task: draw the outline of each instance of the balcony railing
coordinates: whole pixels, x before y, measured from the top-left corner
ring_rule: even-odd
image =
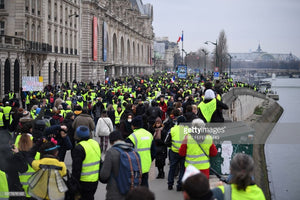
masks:
[[[24,39],[16,37],[3,35],[0,35],[0,48],[13,49],[17,49],[21,50],[26,48],[25,47],[26,43]]]
[[[46,43],[35,42],[31,41],[26,41],[26,51],[34,53],[51,53],[52,51],[52,46]]]

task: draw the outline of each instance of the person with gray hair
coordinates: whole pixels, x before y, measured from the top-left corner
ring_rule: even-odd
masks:
[[[213,139],[211,135],[207,134],[203,131],[205,126],[204,120],[200,119],[194,119],[192,122],[192,127],[191,132],[186,134],[184,139],[180,147],[179,151],[179,155],[183,157],[184,155],[185,157],[185,162],[184,164],[186,168],[188,165],[192,165],[202,172],[209,180],[209,171],[210,165],[209,158],[212,157],[216,156],[218,152],[215,145],[213,143]]]
[[[235,200],[239,199],[260,200],[266,200],[263,192],[255,183],[253,179],[254,167],[254,163],[253,159],[249,155],[242,153],[238,153],[232,158],[230,166],[230,170],[232,177],[228,185],[222,185],[217,187],[212,190],[214,196],[217,200],[230,199]]]

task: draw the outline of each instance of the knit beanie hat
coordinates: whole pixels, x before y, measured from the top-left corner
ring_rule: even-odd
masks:
[[[134,119],[133,117],[132,124],[131,125],[135,127],[139,128],[143,127],[143,120],[141,115],[136,116]]]
[[[89,138],[90,136],[89,132],[89,128],[86,126],[80,126],[76,129],[76,133],[78,137],[82,139],[85,138]]]
[[[162,121],[160,117],[157,117],[155,121],[155,123],[162,123]]]

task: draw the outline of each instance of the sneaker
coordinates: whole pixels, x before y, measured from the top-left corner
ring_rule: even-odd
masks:
[[[173,190],[173,186],[172,185],[168,185],[168,190]]]

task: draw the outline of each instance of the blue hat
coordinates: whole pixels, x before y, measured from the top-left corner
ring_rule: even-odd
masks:
[[[89,138],[90,136],[89,132],[89,128],[86,126],[80,126],[76,129],[76,133],[79,138]]]

